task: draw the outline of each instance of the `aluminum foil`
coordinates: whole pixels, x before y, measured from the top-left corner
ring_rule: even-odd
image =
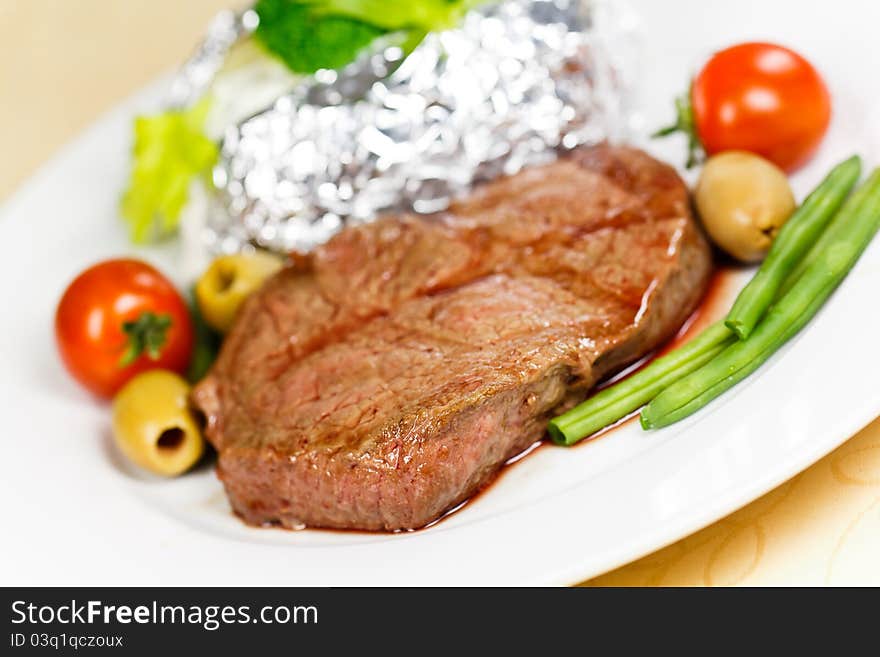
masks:
[[[625,136],[628,74],[621,58],[623,27],[609,2],[567,0],[508,0],[471,11],[458,28],[431,34],[407,57],[392,37],[380,42],[339,71],[325,70],[253,117],[227,129],[213,179],[215,194],[202,235],[209,252],[234,252],[253,244],[279,252],[306,251],[323,242],[347,224],[368,221],[392,211],[437,212],[479,182],[557,157],[560,152],[588,143]]]
[[[249,10],[239,13],[227,9],[217,14],[209,25],[204,40],[180,70],[173,81],[166,100],[168,106],[174,108],[186,107],[198,101],[209,88],[215,76],[222,66],[232,46],[244,37],[250,35],[259,23],[259,18],[255,11]]]

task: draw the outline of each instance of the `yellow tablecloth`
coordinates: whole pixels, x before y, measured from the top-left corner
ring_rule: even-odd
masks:
[[[879,418],[842,446],[804,472],[747,506],[701,531],[631,564],[590,581],[588,585],[865,585],[880,586],[880,422]]]
[[[0,141],[5,155],[0,160],[0,199],[5,198],[57,148],[115,102],[179,63],[190,51],[212,15],[235,0],[76,0],[0,0]],[[763,585],[880,584],[880,418],[822,461],[752,504],[705,529],[647,557],[591,581],[588,585]]]

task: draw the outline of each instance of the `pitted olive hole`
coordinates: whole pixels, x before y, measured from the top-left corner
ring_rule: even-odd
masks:
[[[173,451],[177,449],[183,444],[185,437],[185,433],[180,427],[172,427],[163,431],[160,435],[157,441],[157,446],[160,451]]]
[[[217,274],[217,292],[222,294],[228,291],[235,281],[235,272],[231,268],[219,267]]]

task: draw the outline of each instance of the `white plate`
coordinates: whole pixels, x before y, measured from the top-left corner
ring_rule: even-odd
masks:
[[[305,531],[296,533],[246,528],[230,514],[219,483],[209,469],[169,482],[143,476],[123,464],[108,439],[108,409],[92,400],[69,380],[55,355],[51,326],[54,307],[66,283],[82,268],[99,259],[131,252],[117,217],[117,199],[126,174],[130,121],[134,111],[154,104],[161,86],[157,85],[113,111],[40,171],[5,207],[0,218],[0,304],[5,322],[0,348],[0,398],[3,408],[0,492],[5,509],[0,580],[4,584],[180,585],[569,584],[632,560],[708,524],[766,492],[836,447],[880,412],[880,389],[873,377],[879,366],[877,291],[880,287],[880,239],[875,243],[814,322],[753,377],[687,421],[656,433],[644,433],[631,424],[577,449],[544,448],[507,471],[497,484],[460,512],[426,531],[397,535]],[[877,3],[836,2],[834,12],[803,12],[803,2],[658,2],[638,1],[646,27],[645,126],[655,126],[670,116],[671,101],[702,56],[723,45],[750,38],[766,38],[789,44],[805,53],[822,69],[833,90],[836,111],[832,130],[818,158],[794,180],[802,195],[834,162],[857,150],[871,166],[880,164],[880,92],[870,62],[875,61],[872,30],[880,21]],[[176,257],[172,247],[136,252],[174,276]],[[657,152],[681,162],[680,142],[651,147]]]

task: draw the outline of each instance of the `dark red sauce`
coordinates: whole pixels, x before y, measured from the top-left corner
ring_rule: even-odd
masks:
[[[662,355],[684,344],[727,313],[735,295],[738,291],[736,283],[740,269],[733,266],[725,266],[717,269],[713,275],[703,299],[673,339],[661,348],[656,355]]]

